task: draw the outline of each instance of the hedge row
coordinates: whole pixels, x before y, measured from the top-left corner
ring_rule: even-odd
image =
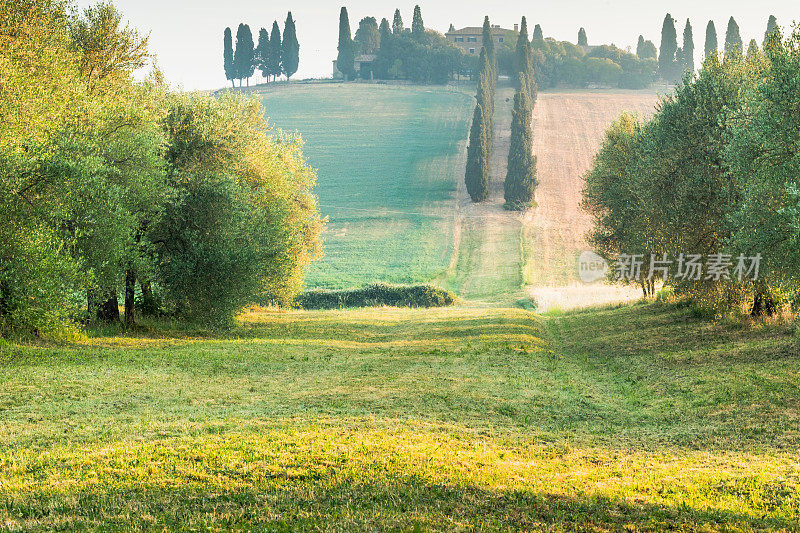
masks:
[[[402,285],[374,284],[360,288],[337,290],[310,290],[303,293],[297,301],[298,306],[305,309],[330,309],[383,306],[402,307],[441,307],[450,306],[455,303],[456,296],[450,291],[431,285]]]

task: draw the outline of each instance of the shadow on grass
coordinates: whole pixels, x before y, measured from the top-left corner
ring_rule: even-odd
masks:
[[[272,531],[293,530],[451,530],[458,529],[581,531],[777,531],[797,531],[797,523],[778,516],[757,517],[718,509],[698,509],[685,505],[672,506],[633,502],[596,495],[569,495],[543,493],[530,490],[492,490],[470,485],[455,485],[432,482],[416,476],[407,476],[370,483],[339,481],[318,476],[294,477],[280,475],[269,480],[266,487],[248,487],[236,490],[206,490],[188,487],[163,488],[139,486],[117,491],[103,490],[0,500],[0,519],[9,529],[42,530],[57,527],[75,530],[94,529],[176,530],[181,529],[243,530],[260,529]]]

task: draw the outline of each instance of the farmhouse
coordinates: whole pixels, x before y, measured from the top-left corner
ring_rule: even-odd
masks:
[[[483,27],[467,27],[458,30],[452,29],[445,34],[446,38],[452,43],[463,50],[467,54],[480,54],[482,47],[482,43]],[[504,29],[497,25],[492,25],[491,30],[492,36],[496,46],[515,38],[519,31],[519,27],[516,23],[513,30]]]
[[[367,77],[371,76],[372,70],[372,64],[377,57],[375,54],[362,54],[355,57],[354,64],[356,75],[359,77]],[[344,77],[342,73],[339,70],[337,64],[337,60],[333,60],[333,75],[334,79],[340,79]]]

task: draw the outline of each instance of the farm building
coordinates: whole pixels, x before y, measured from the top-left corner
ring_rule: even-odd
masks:
[[[371,54],[362,54],[355,57],[354,65],[355,67],[356,76],[361,77],[370,77],[372,70],[372,64],[378,56]],[[334,79],[339,79],[343,78],[343,74],[339,70],[337,64],[337,60],[333,60],[333,75]]]
[[[481,54],[482,46],[483,27],[468,27],[457,30],[453,29],[445,34],[445,37],[456,46],[463,50],[466,54],[475,55]],[[513,41],[516,37],[519,31],[519,27],[516,23],[513,30],[504,29],[497,25],[491,26],[491,32],[496,46],[500,45],[508,40]]]

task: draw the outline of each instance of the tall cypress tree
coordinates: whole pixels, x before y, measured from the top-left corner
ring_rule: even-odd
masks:
[[[770,15],[769,20],[768,18],[767,28],[765,32],[763,45],[767,45],[766,44],[770,35],[776,30],[778,26],[776,17],[774,15]]]
[[[753,61],[758,58],[759,52],[759,47],[755,38],[750,40],[748,48],[746,57],[748,61]]]
[[[270,56],[271,49],[270,48],[270,39],[268,31],[264,28],[260,28],[258,42],[256,49],[255,60],[257,64],[257,68],[261,71],[263,77],[268,78],[270,74],[269,70]]]
[[[677,49],[677,36],[675,26],[675,21],[669,13],[665,16],[662,27],[661,47],[659,51],[658,64],[661,77],[666,81],[674,81],[676,76],[675,62]]]
[[[706,30],[706,35],[705,39],[704,52],[706,58],[710,57],[713,54],[718,54],[718,38],[716,29],[713,20],[709,20]]]
[[[519,34],[516,46],[514,60],[515,80],[518,88],[523,81],[526,85],[525,89],[531,98],[534,98],[535,88],[533,65],[532,49],[528,37],[526,16],[523,16],[521,21]]]
[[[645,42],[644,36],[640,34],[638,38],[637,44],[636,55],[641,59],[643,58]]]
[[[232,85],[235,87],[233,79],[236,79],[236,70],[234,64],[234,56],[232,40],[232,34],[231,30],[228,26],[224,32],[224,68],[226,79],[231,81]]]
[[[683,33],[682,62],[683,71],[692,73],[695,71],[694,56],[694,52],[695,48],[693,40],[693,30],[688,17],[686,23]]]
[[[524,79],[514,97],[514,107],[512,115],[511,134],[506,178],[504,184],[504,194],[507,209],[520,210],[529,207],[533,202],[536,179],[535,159],[532,153],[533,140],[531,127],[532,117],[532,104],[525,88],[527,84]]]
[[[355,76],[355,71],[354,62],[355,58],[354,47],[354,43],[351,37],[351,31],[348,13],[346,7],[342,7],[340,12],[339,35],[337,63],[338,70],[342,73],[346,80],[352,80]]]
[[[425,34],[424,23],[422,18],[420,6],[416,5],[414,9],[413,15],[412,26],[412,37],[417,41],[422,43],[425,39]]]
[[[234,64],[236,72],[236,76],[240,81],[241,87],[241,80],[246,78],[249,87],[249,79],[255,71],[254,54],[254,45],[251,31],[249,26],[245,24],[240,24],[237,31],[236,44],[234,56]]]
[[[730,53],[737,55],[741,55],[743,52],[743,42],[740,33],[739,27],[732,15],[729,20],[726,35],[724,50],[726,55]]]
[[[539,24],[536,24],[533,32],[533,36],[532,40],[535,41],[544,40],[542,28]]]
[[[578,43],[577,41],[578,46],[587,47],[588,45],[588,40],[585,28],[581,27],[579,30],[578,35]]]
[[[477,103],[474,111],[469,140],[465,178],[466,188],[473,202],[480,202],[489,197],[489,155],[487,143],[487,127],[485,117],[485,112],[480,103]]]
[[[297,38],[295,22],[290,11],[288,12],[284,29],[282,46],[281,61],[284,73],[289,81],[292,75],[296,73],[299,66],[299,52],[300,46]]]
[[[397,36],[403,33],[404,27],[402,16],[400,10],[396,9],[393,20],[392,27],[393,34]]]
[[[274,20],[270,36],[270,48],[268,70],[275,81],[282,73],[281,57],[282,51],[282,43],[280,30],[277,21]]]
[[[495,73],[495,78],[497,74],[496,70],[497,64],[494,43],[490,21],[488,16],[486,16],[483,24],[482,37],[482,50],[486,52],[487,57],[492,69]]]

